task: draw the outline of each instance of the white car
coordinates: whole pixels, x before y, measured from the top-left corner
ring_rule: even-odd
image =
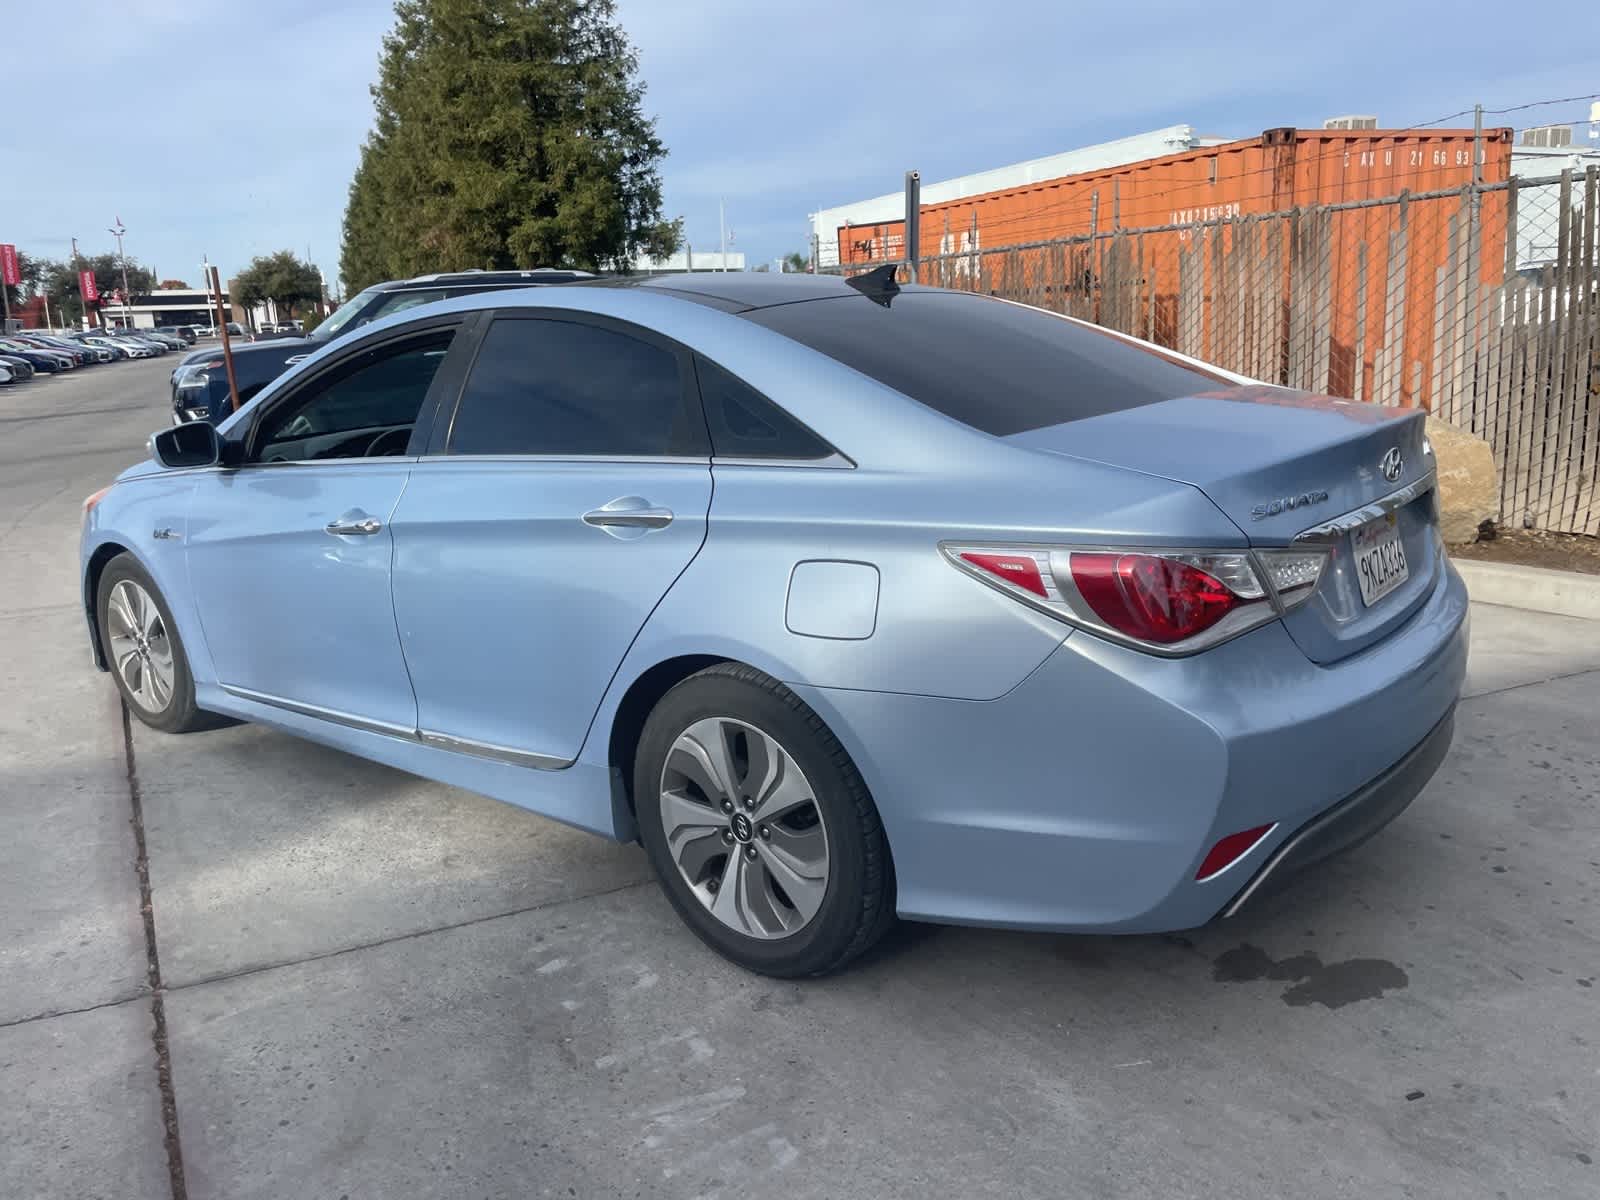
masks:
[[[10,384],[14,381],[13,374],[8,364],[0,363],[0,385]]]
[[[156,352],[142,343],[129,339],[113,340],[95,337],[87,337],[79,339],[86,344],[124,354],[133,359],[153,357]]]

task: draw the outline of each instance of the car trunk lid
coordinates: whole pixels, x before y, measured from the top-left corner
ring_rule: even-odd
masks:
[[[1314,596],[1285,617],[1287,630],[1311,660],[1326,664],[1367,648],[1404,622],[1431,591],[1441,567],[1435,501],[1428,487],[1434,467],[1420,410],[1386,408],[1263,386],[1222,389],[1012,435],[1012,444],[1099,462],[1187,483],[1199,489],[1242,530],[1253,547],[1282,547],[1334,521],[1321,535],[1333,553]],[[1394,574],[1396,538],[1405,560],[1406,578],[1380,596],[1363,597],[1360,559],[1350,523],[1370,525],[1363,551],[1384,542],[1381,564]],[[1418,494],[1390,512],[1383,501],[1409,490]],[[1339,520],[1359,512],[1360,521]]]

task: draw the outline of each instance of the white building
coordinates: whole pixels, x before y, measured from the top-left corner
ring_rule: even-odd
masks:
[[[1589,123],[1577,127],[1562,125],[1521,130],[1512,152],[1511,174],[1519,180],[1549,177],[1569,169],[1573,172],[1572,209],[1575,228],[1582,230],[1584,173],[1589,166],[1600,167],[1600,140],[1593,136],[1600,131],[1600,101],[1591,106]],[[1560,209],[1560,184],[1524,186],[1519,183],[1517,202],[1517,264],[1519,271],[1533,271],[1556,259],[1559,245]]]
[[[929,205],[1103,169],[1208,146],[1223,144],[1234,139],[1199,134],[1192,125],[1180,124],[1087,147],[931,183],[923,182],[920,189],[922,205]],[[904,190],[826,209],[811,215],[812,232],[817,241],[820,263],[824,266],[838,265],[839,230],[846,226],[861,226],[901,220],[905,215]],[[963,245],[956,249],[964,251],[973,248]]]
[[[135,293],[125,305],[103,295],[99,305],[100,316],[111,327],[121,326],[136,329],[152,329],[164,326],[187,325],[213,325],[216,320],[215,301],[210,292],[200,289],[163,289],[145,293]],[[228,320],[234,320],[226,291],[222,298]]]
[[[744,271],[746,267],[746,257],[743,251],[730,251],[725,254],[719,251],[696,250],[691,245],[684,250],[662,259],[653,259],[640,255],[631,265],[632,272],[644,274],[659,274],[693,272]]]

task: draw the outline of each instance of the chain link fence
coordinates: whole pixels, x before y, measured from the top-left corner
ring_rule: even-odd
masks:
[[[898,237],[864,238],[834,271],[848,273],[898,261],[900,278],[1016,300],[1113,328],[1265,381],[1385,405],[1419,406],[1488,440],[1501,469],[1501,520],[1544,530],[1600,534],[1600,248],[1596,247],[1597,171],[1585,171],[1180,224],[1133,228],[999,247],[979,247],[978,229],[940,231],[941,254],[906,265]]]

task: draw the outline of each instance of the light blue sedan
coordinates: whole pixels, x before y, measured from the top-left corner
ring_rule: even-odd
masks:
[[[1255,903],[1295,870],[1370,835],[1412,801],[1446,753],[1466,658],[1467,595],[1438,538],[1433,461],[1420,412],[1372,407],[1262,386],[1153,346],[1037,309],[977,295],[906,286],[877,273],[854,280],[727,273],[475,295],[409,310],[310,356],[223,424],[172,427],[152,437],[153,456],[87,502],[81,552],[83,599],[96,655],[140,721],[172,733],[203,727],[211,713],[260,722],[646,848],[671,903],[705,943],[754,971],[793,977],[838,969],[903,918],[1049,930],[1125,932],[1191,928]]]

